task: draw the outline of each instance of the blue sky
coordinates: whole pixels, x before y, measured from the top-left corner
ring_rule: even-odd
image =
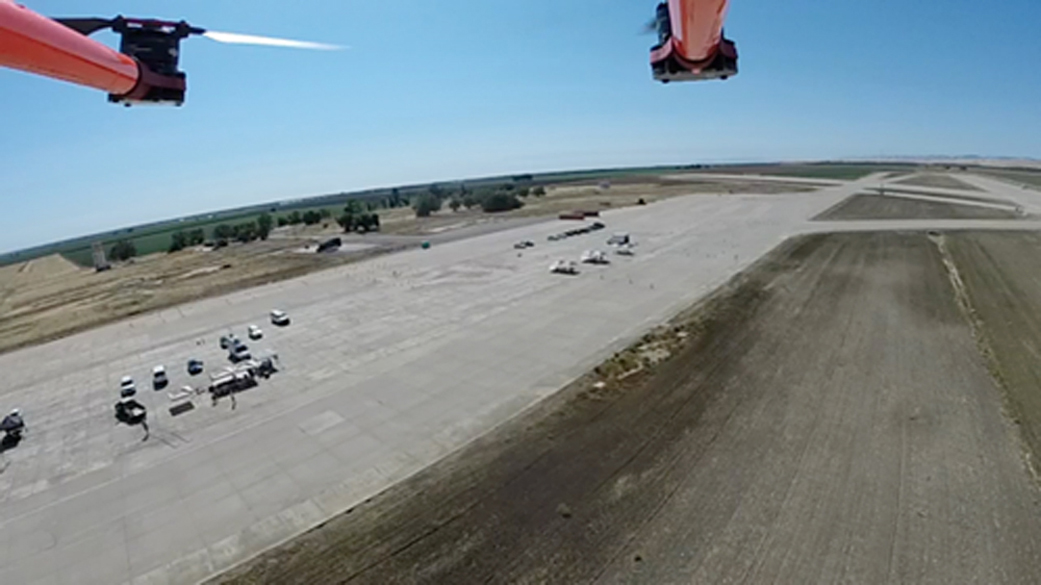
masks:
[[[317,0],[296,3],[270,0],[21,0],[38,12],[55,16],[119,14],[184,19],[212,29],[348,44],[349,51],[321,52],[223,45],[199,38],[184,42],[181,66],[189,75],[188,103],[182,108],[124,108],[107,104],[103,93],[0,69],[0,194],[7,210],[0,218],[0,252],[125,225],[257,202],[369,187],[527,171],[627,165],[921,154],[1041,157],[1040,3],[1035,0],[929,0],[907,1],[733,0],[726,31],[739,45],[741,74],[726,82],[662,85],[651,82],[646,53],[654,38],[637,34],[653,12],[654,0]]]

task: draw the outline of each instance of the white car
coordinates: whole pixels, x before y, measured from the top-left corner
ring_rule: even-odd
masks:
[[[164,365],[159,365],[154,367],[152,372],[153,376],[153,386],[157,389],[164,387],[168,384],[168,378]]]
[[[287,326],[290,324],[290,320],[287,314],[283,311],[275,309],[271,311],[270,316],[271,321],[273,325],[280,326]]]
[[[133,380],[130,376],[122,376],[120,383],[120,393],[123,398],[130,397],[136,394],[136,389],[135,384]]]
[[[573,261],[565,260],[558,260],[550,266],[550,272],[552,273],[573,275],[578,274],[577,264]]]
[[[633,256],[634,252],[632,246],[628,244],[625,244],[618,247],[615,253],[619,255],[629,256]]]
[[[600,264],[605,264],[609,263],[607,256],[603,252],[596,250],[588,251],[583,253],[580,259],[581,263]]]
[[[248,328],[248,335],[250,339],[255,340],[263,338],[263,332],[258,326],[254,325],[250,325]]]
[[[620,232],[622,233],[615,233],[608,239],[607,244],[610,245],[615,246],[631,244],[631,239],[628,233]]]

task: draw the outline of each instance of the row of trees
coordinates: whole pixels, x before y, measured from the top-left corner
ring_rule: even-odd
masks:
[[[188,247],[203,244],[205,240],[205,234],[203,228],[186,231],[177,231],[172,234],[171,241],[168,252],[176,252]]]
[[[524,206],[523,200],[530,196],[543,197],[546,193],[545,188],[541,186],[518,186],[512,182],[497,186],[490,186],[470,189],[464,183],[455,188],[447,188],[433,184],[426,193],[420,194],[413,198],[412,205],[417,217],[425,217],[440,210],[446,200],[450,209],[454,212],[464,207],[468,210],[478,208],[489,213],[509,211]]]
[[[342,213],[336,220],[345,232],[367,232],[380,230],[380,220],[376,210],[411,206],[417,217],[427,217],[443,208],[445,204],[454,212],[464,207],[468,210],[477,208],[490,213],[507,211],[523,207],[523,200],[530,196],[543,197],[547,193],[542,185],[531,187],[522,184],[531,181],[527,175],[514,177],[514,182],[471,189],[464,183],[453,185],[431,184],[425,192],[409,198],[403,196],[398,188],[392,189],[390,195],[379,199],[349,200]],[[255,220],[232,225],[222,224],[213,227],[212,236],[218,246],[225,245],[231,241],[247,242],[259,239],[266,240],[274,226],[282,227],[290,225],[315,225],[331,218],[331,211],[325,208],[301,212],[297,210],[276,217],[264,212]],[[201,228],[188,231],[173,232],[168,252],[175,252],[206,242],[205,233]],[[122,261],[136,255],[136,249],[130,240],[121,240],[113,245],[110,256],[113,260]]]
[[[315,225],[331,217],[331,212],[327,209],[323,209],[317,210],[308,210],[302,213],[299,211],[293,211],[286,215],[277,217],[277,223],[278,227],[283,227],[289,225],[297,225],[301,224],[308,225]]]
[[[219,224],[212,229],[212,237],[217,246],[225,246],[229,241],[250,242],[258,239],[267,240],[275,221],[269,213],[262,213],[256,220],[243,222],[234,225],[226,224]],[[189,247],[203,244],[206,240],[205,233],[201,227],[190,231],[177,231],[172,234],[168,252],[173,253]],[[125,254],[128,249],[124,246],[119,249],[121,254]],[[114,259],[120,259],[114,254],[109,254]]]
[[[372,231],[379,231],[380,227],[379,215],[371,211],[371,207],[363,202],[355,200],[350,200],[346,205],[343,212],[337,219],[337,223],[343,228],[345,232],[355,232],[364,233]]]

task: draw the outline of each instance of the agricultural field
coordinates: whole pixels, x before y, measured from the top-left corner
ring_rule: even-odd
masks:
[[[911,164],[885,163],[787,163],[783,164],[737,165],[722,165],[706,167],[697,172],[733,174],[757,174],[773,176],[845,180],[857,180],[873,173],[884,172],[900,173],[914,171],[918,166]]]
[[[972,191],[980,191],[977,187],[960,180],[950,174],[932,173],[922,173],[897,181],[898,184],[941,188]]]
[[[1012,210],[999,208],[902,197],[867,194],[857,194],[843,201],[815,217],[817,221],[878,219],[887,220],[916,219],[1014,219],[1018,217]]]
[[[1024,184],[1036,189],[1041,189],[1041,170],[1010,169],[989,168],[973,169],[981,174]]]

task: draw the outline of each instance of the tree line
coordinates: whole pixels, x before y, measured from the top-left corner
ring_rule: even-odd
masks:
[[[427,217],[440,210],[445,203],[454,212],[464,207],[468,210],[478,208],[485,212],[491,213],[508,211],[523,207],[525,199],[530,196],[541,197],[546,195],[545,189],[542,185],[531,187],[525,185],[519,186],[513,183],[507,183],[497,186],[485,186],[473,189],[464,184],[453,187],[446,187],[439,185],[431,185],[426,192],[415,196],[411,203],[417,217]]]
[[[464,183],[453,185],[432,184],[423,192],[407,197],[397,188],[393,188],[388,196],[378,198],[349,200],[335,221],[346,232],[366,233],[380,230],[380,219],[377,210],[411,207],[417,217],[427,217],[446,206],[454,212],[462,208],[469,210],[477,208],[490,213],[509,211],[523,207],[525,199],[531,196],[542,197],[546,195],[545,187],[524,185],[532,179],[527,175],[519,175],[511,182],[495,186],[469,187]],[[213,246],[222,247],[233,241],[245,243],[257,240],[266,240],[273,228],[294,225],[315,225],[332,218],[332,213],[326,208],[302,211],[295,210],[275,217],[268,213],[262,213],[254,220],[230,224],[224,223],[214,226],[211,232]],[[168,251],[172,253],[207,242],[205,229],[197,228],[189,230],[179,230],[172,233]],[[137,255],[137,249],[132,240],[122,239],[114,243],[109,251],[109,259],[116,261],[125,261]]]

